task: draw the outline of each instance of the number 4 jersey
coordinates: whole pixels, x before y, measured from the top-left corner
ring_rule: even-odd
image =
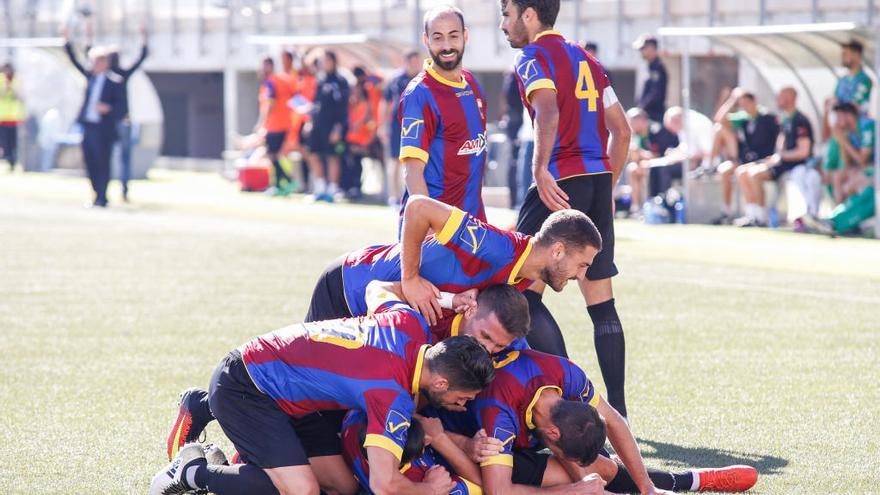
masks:
[[[548,169],[555,179],[560,180],[575,176],[605,173],[610,173],[611,169],[607,154],[608,132],[604,122],[604,111],[618,101],[605,72],[599,62],[578,45],[568,41],[560,34],[554,31],[546,31],[539,34],[532,43],[524,47],[515,64],[521,97],[534,123],[535,112],[530,99],[538,89],[550,89],[555,91],[559,115],[558,133]]]
[[[240,348],[248,373],[258,389],[269,396],[287,413],[297,418],[321,410],[358,409],[366,412],[367,420],[366,446],[376,446],[391,452],[400,459],[418,394],[418,386],[423,357],[430,341],[427,323],[417,312],[400,302],[390,301],[379,306],[375,313],[366,317],[297,324],[257,337]]]

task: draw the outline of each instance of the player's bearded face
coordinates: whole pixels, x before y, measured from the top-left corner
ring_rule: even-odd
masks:
[[[434,63],[436,65],[447,71],[452,70],[461,65],[464,49],[464,45],[462,42],[460,46],[446,46],[435,51],[432,46],[430,53]]]
[[[475,396],[477,392],[467,392],[458,390],[452,391],[445,389],[441,391],[433,390],[430,388],[424,388],[420,391],[427,398],[430,405],[436,408],[442,408],[453,411],[464,411],[466,402]]]
[[[525,25],[518,8],[512,2],[508,1],[502,4],[502,22],[500,27],[506,36],[509,43],[512,48],[522,48],[529,44],[529,40]]]
[[[559,292],[564,288],[571,276],[567,274],[567,271],[564,265],[564,261],[561,261],[552,263],[544,268],[541,272],[541,280],[555,291]]]

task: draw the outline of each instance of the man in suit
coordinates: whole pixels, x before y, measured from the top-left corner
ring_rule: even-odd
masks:
[[[117,125],[123,116],[124,108],[122,101],[124,88],[121,77],[110,70],[108,53],[103,47],[95,47],[88,51],[92,69],[86,70],[76,59],[71,44],[67,41],[65,49],[72,63],[88,79],[83,104],[77,118],[83,129],[82,151],[86,167],[95,195],[93,207],[107,207],[106,191],[110,176],[110,163],[112,148],[117,136]]]

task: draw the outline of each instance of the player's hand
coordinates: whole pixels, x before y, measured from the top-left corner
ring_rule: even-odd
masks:
[[[455,486],[448,471],[443,466],[435,465],[427,470],[422,482],[428,486],[432,495],[447,495]]]
[[[454,295],[452,303],[453,308],[456,313],[463,313],[471,308],[476,308],[477,304],[478,289],[470,289]]]
[[[445,431],[441,421],[437,418],[431,417],[425,417],[419,414],[414,414],[413,418],[417,420],[421,425],[425,434],[429,436],[433,439],[437,439],[445,434]]]
[[[534,177],[539,196],[542,201],[552,213],[553,212],[570,208],[568,201],[569,197],[559,186],[549,171],[545,168],[541,168],[534,171]]]
[[[501,441],[493,437],[489,437],[486,433],[484,429],[481,429],[466,443],[466,453],[471,460],[477,463],[485,462],[491,456],[500,454],[503,450],[503,445]]]
[[[574,483],[571,485],[572,493],[580,495],[601,495],[605,494],[604,487],[606,483],[598,474],[593,473],[588,475],[579,481]]]
[[[428,281],[421,277],[417,276],[409,281],[405,279],[401,281],[403,293],[406,302],[420,313],[428,322],[432,327],[442,315],[442,309],[439,302],[440,292],[438,288]]]
[[[112,111],[112,106],[108,104],[104,103],[98,103],[96,106],[96,110],[99,114],[104,115],[108,114]]]

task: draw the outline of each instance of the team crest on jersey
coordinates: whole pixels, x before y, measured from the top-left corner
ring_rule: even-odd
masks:
[[[421,130],[425,120],[420,119],[410,118],[402,118],[402,125],[401,129],[403,138],[414,139],[418,139],[421,134]]]
[[[476,138],[465,142],[458,151],[458,156],[474,155],[478,155],[484,152],[487,146],[487,142],[485,133],[482,133]]]
[[[411,425],[409,418],[397,411],[392,409],[388,414],[385,421],[385,431],[394,438],[402,442],[406,441],[409,426]]]
[[[463,244],[471,249],[472,254],[476,253],[485,238],[486,233],[485,229],[481,229],[479,224],[471,218],[466,225],[464,230],[460,234],[459,239]]]
[[[537,69],[535,66],[536,60],[532,59],[520,65],[517,69],[518,72],[523,81],[527,83],[530,80],[537,75]]]
[[[505,447],[513,442],[516,436],[514,432],[498,427],[496,427],[493,432],[493,437],[501,441],[502,443],[502,447]]]

